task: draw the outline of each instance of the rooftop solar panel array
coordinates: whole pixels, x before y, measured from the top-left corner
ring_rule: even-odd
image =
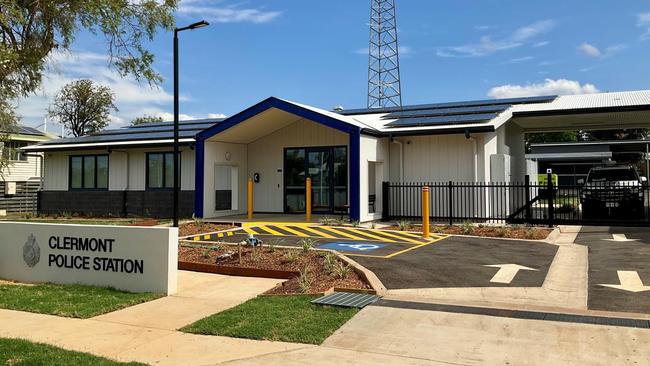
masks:
[[[391,128],[403,128],[429,126],[440,126],[464,124],[477,124],[486,123],[516,104],[545,103],[554,100],[555,96],[542,97],[513,98],[444,103],[419,105],[378,109],[367,109],[343,111],[337,112],[346,115],[369,114],[383,113],[381,118],[387,122],[384,126]]]
[[[96,134],[84,136],[76,138],[66,138],[53,140],[43,143],[43,145],[58,145],[72,143],[98,143],[149,140],[173,139],[173,122],[156,122],[102,131]],[[179,136],[181,139],[188,138],[193,138],[198,133],[219,123],[222,119],[205,119],[203,120],[179,121]]]

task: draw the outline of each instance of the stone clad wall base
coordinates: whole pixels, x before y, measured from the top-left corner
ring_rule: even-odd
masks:
[[[119,217],[132,216],[162,218],[172,218],[173,191],[163,191],[43,191],[39,193],[39,212],[43,214],[59,214],[63,212],[80,214],[90,216],[114,216]],[[194,191],[181,191],[180,198],[180,217],[191,217],[194,211]]]

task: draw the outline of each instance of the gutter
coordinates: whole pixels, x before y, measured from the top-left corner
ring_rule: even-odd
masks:
[[[601,107],[579,108],[545,110],[516,111],[513,111],[513,117],[549,116],[569,115],[582,114],[600,113],[646,111],[650,111],[650,105],[632,105],[630,106],[613,106]]]

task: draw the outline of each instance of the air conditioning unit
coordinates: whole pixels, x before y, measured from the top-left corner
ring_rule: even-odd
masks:
[[[16,189],[17,185],[16,182],[6,182],[5,185],[5,195],[16,195]]]

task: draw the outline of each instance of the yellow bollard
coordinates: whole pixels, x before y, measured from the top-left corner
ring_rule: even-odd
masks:
[[[312,185],[311,178],[306,178],[306,222],[311,222],[312,206]]]
[[[426,186],[422,188],[422,216],[423,236],[426,240],[430,237],[429,216],[430,215],[429,206],[429,188],[430,187]]]
[[[249,177],[248,182],[248,205],[247,207],[248,211],[248,220],[252,220],[253,218],[253,179]]]

